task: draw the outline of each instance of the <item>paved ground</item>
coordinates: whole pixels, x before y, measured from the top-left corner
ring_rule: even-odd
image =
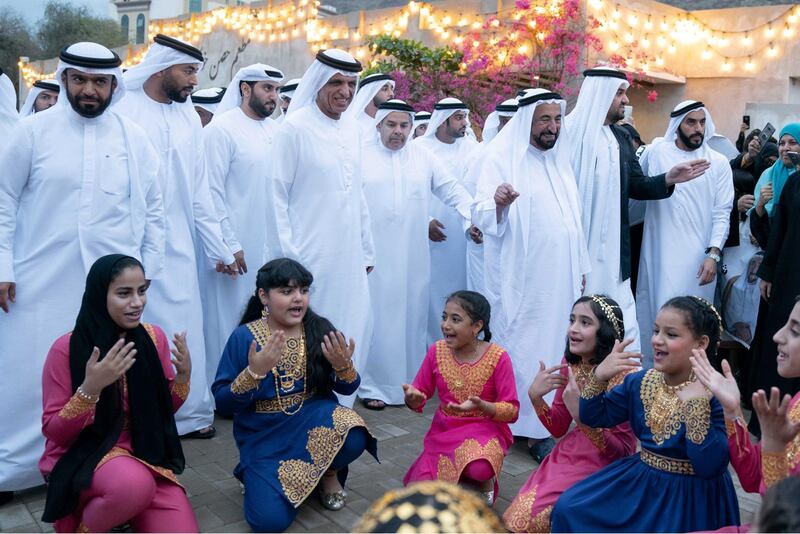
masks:
[[[366,453],[351,466],[347,487],[350,497],[347,507],[339,512],[330,512],[321,507],[316,498],[309,498],[301,508],[298,517],[287,532],[350,532],[361,513],[386,490],[401,486],[402,477],[421,449],[423,436],[429,427],[434,409],[432,402],[421,416],[404,408],[388,408],[381,412],[374,412],[358,407],[379,442],[380,465]],[[183,441],[188,468],[179,478],[187,490],[196,513],[201,530],[205,532],[250,532],[242,513],[242,497],[238,483],[230,474],[237,461],[237,451],[232,438],[230,421],[218,420],[216,424],[218,431],[217,437],[210,440]],[[40,522],[45,493],[42,487],[17,494],[12,502],[0,507],[0,532],[52,532],[51,525]],[[504,464],[500,494],[496,504],[497,511],[503,512],[537,464],[529,456],[522,441],[514,445]],[[749,522],[760,501],[758,495],[745,494],[738,485],[738,479],[733,475],[736,482],[743,521]]]

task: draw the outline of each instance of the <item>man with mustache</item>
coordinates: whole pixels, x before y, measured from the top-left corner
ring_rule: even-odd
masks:
[[[42,368],[52,340],[73,329],[88,271],[98,258],[111,253],[123,253],[139,259],[144,263],[148,279],[158,279],[164,272],[165,229],[161,191],[157,180],[158,156],[143,130],[110,106],[125,94],[119,57],[112,51],[97,43],[81,42],[61,50],[56,76],[63,98],[45,113],[35,113],[20,120],[11,137],[0,145],[0,280],[0,350],[6,365],[0,376],[0,428],[4,429],[3,445],[0,449],[0,492],[19,490],[43,484],[37,464],[44,450],[42,427]]]
[[[357,121],[361,130],[362,136],[375,137],[374,118],[380,105],[394,97],[395,82],[390,75],[382,73],[375,73],[366,76],[360,80],[357,92],[354,97],[352,105],[348,108],[347,114]]]
[[[711,164],[706,160],[697,158],[679,163],[656,176],[646,176],[639,165],[628,132],[616,123],[624,117],[624,107],[629,103],[626,93],[629,83],[624,72],[610,67],[598,67],[584,71],[585,78],[574,109],[566,118],[571,148],[571,162],[576,177],[581,204],[583,229],[586,236],[592,271],[586,277],[585,293],[590,294],[605,294],[618,302],[623,311],[626,338],[635,339],[629,349],[638,351],[640,336],[635,303],[630,285],[631,257],[628,199],[653,200],[670,197],[675,184],[691,180],[703,174]],[[649,330],[651,324],[642,327]]]
[[[128,94],[114,109],[134,121],[144,129],[159,154],[159,182],[163,191],[166,230],[165,276],[150,285],[145,320],[162,326],[168,332],[186,332],[188,345],[192,356],[192,387],[187,399],[175,416],[179,433],[184,437],[209,438],[213,436],[213,401],[207,379],[202,307],[198,279],[198,266],[224,264],[224,271],[233,276],[238,275],[238,264],[224,238],[208,183],[201,121],[189,98],[197,81],[197,74],[203,65],[203,55],[199,49],[173,38],[157,34],[143,61],[125,72],[123,78]],[[197,251],[203,251],[207,257],[199,256]]]
[[[332,322],[338,330],[356,343],[353,362],[360,370],[367,353],[371,329],[371,311],[367,275],[375,265],[374,250],[368,208],[364,197],[361,135],[357,122],[345,115],[356,91],[361,64],[346,51],[335,49],[319,51],[299,82],[285,119],[277,131],[273,146],[270,184],[278,241],[275,256],[297,259],[314,274],[314,310]],[[335,477],[324,477],[325,494],[342,490],[335,487]],[[348,407],[352,406],[356,395],[339,398]]]
[[[480,284],[469,282],[468,273],[468,239],[461,227],[461,215],[453,208],[443,203],[437,198],[431,196],[429,206],[430,210],[429,233],[431,285],[428,318],[428,346],[441,338],[440,318],[447,298],[453,292],[467,288],[481,292]],[[437,157],[445,164],[456,179],[463,185],[467,168],[479,145],[473,138],[466,136],[469,111],[465,104],[456,98],[448,97],[437,102],[425,133],[414,141]],[[482,248],[474,251],[470,248],[473,282],[482,277]],[[475,241],[471,244],[478,248],[482,238],[477,228],[470,227],[469,235]],[[470,195],[474,193],[467,188]]]
[[[469,227],[469,212],[472,198],[441,161],[416,143],[409,142],[414,122],[413,108],[401,100],[389,100],[379,106],[372,126],[379,133],[365,139],[362,145],[365,195],[370,211],[377,269],[368,277],[375,325],[367,362],[360,371],[362,382],[358,393],[368,407],[379,408],[386,404],[404,404],[404,392],[397,384],[412,382],[426,352],[428,295],[430,282],[428,235],[428,205],[432,194],[443,203],[457,211],[460,221],[457,231],[463,234]]]
[[[694,180],[676,185],[670,198],[647,201],[637,289],[637,305],[638,321],[642,326],[642,350],[644,367],[652,367],[652,348],[648,326],[653,324],[660,305],[673,297],[683,295],[701,296],[710,302],[714,301],[718,265],[729,230],[734,191],[731,167],[726,157],[710,147],[707,141],[715,135],[715,127],[710,113],[702,102],[690,100],[679,103],[670,115],[671,119],[664,137],[653,142],[640,158],[644,173],[655,174],[666,172],[674,165],[702,159],[710,162],[710,168]]]
[[[255,288],[257,269],[267,261],[277,257],[277,233],[268,196],[273,139],[278,126],[270,117],[277,107],[278,91],[284,73],[269,65],[257,63],[239,69],[225,91],[225,95],[217,107],[213,122],[203,130],[209,183],[220,220],[224,238],[234,253],[240,277],[232,278],[218,276],[212,264],[200,264],[199,269],[204,318],[208,381],[212,384],[216,375],[218,363],[227,341],[240,319],[239,312],[244,309]]]

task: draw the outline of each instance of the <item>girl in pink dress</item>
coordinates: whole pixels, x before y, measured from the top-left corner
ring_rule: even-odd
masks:
[[[440,403],[424,441],[424,450],[405,475],[403,483],[435,479],[477,487],[489,504],[493,504],[498,486],[497,481],[505,455],[513,440],[509,425],[517,419],[519,408],[511,360],[503,348],[491,343],[489,303],[481,294],[470,291],[457,291],[447,299],[441,326],[444,338],[431,346],[412,384],[404,384],[405,402],[414,411],[421,412],[426,401],[437,391]]]
[[[728,444],[731,462],[745,491],[764,495],[767,489],[788,477],[800,475],[800,398],[800,392],[791,397],[787,394],[781,399],[779,388],[773,387],[768,396],[762,389],[753,394],[752,404],[762,430],[762,440],[756,444],[751,441],[741,407],[739,390],[727,360],[722,361],[722,374],[714,369],[703,351],[695,351],[691,359],[694,371],[698,378],[713,394],[719,401],[723,408],[728,436]],[[778,349],[777,370],[780,376],[786,378],[800,378],[800,297],[798,297],[787,322],[773,337]],[[742,525],[742,531],[748,531],[748,525]],[[724,530],[735,531],[735,527]]]
[[[622,343],[624,332],[623,314],[619,306],[612,298],[601,295],[583,296],[576,301],[570,314],[567,347],[561,365],[546,368],[540,361],[540,369],[529,389],[529,397],[540,420],[555,438],[562,438],[524,485],[504,515],[504,524],[512,532],[550,532],[550,512],[558,497],[568,488],[619,458],[635,453],[636,441],[628,422],[611,429],[590,428],[581,424],[578,414],[580,394],[595,367],[610,353],[627,345],[630,341]],[[625,373],[621,373],[607,385],[609,390],[622,383]],[[543,397],[556,389],[552,406],[548,406]],[[569,430],[574,419],[576,426]]]
[[[190,504],[176,477],[183,469],[185,463],[173,415],[188,396],[191,364],[184,334],[175,335],[172,361],[168,340],[160,327],[140,322],[146,301],[147,284],[141,263],[130,256],[109,255],[98,259],[90,269],[80,310],[74,330],[56,340],[47,356],[43,372],[43,433],[46,439],[45,452],[38,465],[48,484],[43,520],[54,523],[57,532],[107,532],[115,526],[129,522],[136,532],[197,532],[198,526]]]

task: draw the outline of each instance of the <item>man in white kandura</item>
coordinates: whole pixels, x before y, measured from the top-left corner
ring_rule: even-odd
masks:
[[[357,92],[345,115],[355,119],[361,130],[362,137],[366,135],[371,141],[376,135],[374,118],[380,105],[394,97],[395,82],[389,74],[375,73],[364,77],[359,82]]]
[[[375,250],[376,269],[369,278],[374,324],[368,359],[360,371],[362,380],[358,393],[367,408],[380,410],[387,404],[404,404],[404,393],[398,384],[412,381],[425,355],[427,334],[427,315],[430,283],[428,233],[428,204],[432,194],[459,213],[461,220],[458,230],[461,234],[469,229],[469,211],[472,199],[442,162],[415,143],[409,143],[413,122],[413,108],[401,100],[389,100],[379,106],[375,119],[379,135],[363,142],[364,189],[370,213]]]
[[[48,109],[56,104],[58,100],[60,89],[56,80],[36,80],[26,98],[25,102],[19,112],[21,117],[25,117]]]
[[[17,98],[16,91],[12,82],[8,76],[0,68],[0,138],[7,139],[7,137],[16,126],[19,120],[19,116],[16,107]]]
[[[429,224],[431,285],[428,318],[428,346],[441,338],[441,314],[448,296],[458,290],[478,288],[477,274],[482,272],[482,264],[478,270],[478,254],[470,249],[473,280],[468,282],[467,270],[468,240],[477,247],[482,238],[477,228],[471,227],[467,236],[461,229],[461,214],[432,195],[429,204],[431,218]],[[474,139],[466,136],[469,111],[464,103],[455,98],[447,97],[436,103],[426,133],[414,141],[440,159],[454,177],[463,185],[467,167],[479,145]]]
[[[640,159],[644,173],[654,174],[666,172],[677,163],[700,159],[709,161],[711,166],[705,173],[690,182],[676,185],[673,193],[668,199],[647,201],[637,287],[637,303],[638,321],[642,328],[642,351],[644,368],[653,366],[653,353],[649,339],[658,309],[670,298],[682,295],[696,295],[714,303],[718,263],[721,259],[721,250],[727,238],[734,195],[732,172],[728,159],[710,147],[707,141],[716,133],[709,110],[700,102],[690,100],[678,104],[670,115],[671,119],[663,140],[650,144]]]
[[[286,113],[299,83],[300,79],[298,78],[294,78],[285,83],[284,85],[279,88],[279,99],[280,114],[275,118],[276,122],[281,123],[285,119]]]
[[[413,133],[412,140],[417,138],[423,136],[427,130],[430,120],[432,114],[427,111],[419,111],[414,114]]]
[[[626,92],[630,85],[624,72],[608,67],[598,67],[584,71],[585,78],[575,107],[565,120],[568,130],[572,166],[576,177],[581,204],[582,220],[591,262],[591,271],[586,278],[586,294],[607,294],[620,305],[624,315],[625,337],[634,340],[628,349],[640,350],[640,331],[637,323],[636,306],[630,285],[631,257],[628,199],[655,200],[670,197],[675,184],[691,180],[699,176],[708,169],[709,163],[701,159],[677,164],[666,173],[653,176],[644,175],[638,162],[628,132],[615,123],[624,118],[624,107],[629,103]]]
[[[367,276],[374,266],[374,251],[368,211],[363,190],[360,131],[356,122],[343,116],[355,93],[361,64],[347,52],[333,49],[318,52],[315,60],[306,71],[291,102],[288,112],[275,137],[271,184],[281,255],[296,259],[305,265],[314,275],[314,309],[332,322],[337,329],[355,342],[354,365],[361,370],[367,352],[371,328],[370,298]],[[347,406],[352,406],[355,395],[340,399]]]
[[[199,116],[203,127],[206,127],[213,119],[217,111],[217,109],[226,91],[226,87],[209,87],[211,88],[200,89],[193,92],[191,96],[191,100],[196,112]]]
[[[589,271],[589,259],[581,223],[577,188],[569,160],[569,145],[561,125],[567,102],[558,94],[542,89],[533,89],[520,98],[517,112],[482,153],[482,160],[470,171],[478,185],[471,218],[483,229],[486,296],[492,306],[492,337],[512,355],[519,398],[527,398],[528,388],[542,361],[548,367],[559,364],[565,350],[565,335],[572,304],[581,294],[583,276]],[[518,421],[510,426],[514,435],[529,437],[531,452],[540,460],[550,449],[545,440],[549,435],[529,403],[522,403]]]
[[[280,70],[265,64],[253,64],[239,70],[228,87],[211,124],[204,129],[204,144],[206,152],[208,180],[219,216],[224,238],[230,249],[241,256],[243,274],[236,278],[218,276],[213,265],[199,264],[204,317],[208,381],[213,384],[219,360],[229,336],[238,325],[247,302],[254,291],[257,271],[267,260],[276,258],[278,246],[271,201],[269,197],[269,169],[272,162],[272,143],[278,124],[269,119],[277,105],[277,89],[284,76]]]
[[[97,43],[81,42],[62,49],[56,73],[62,96],[55,108],[23,118],[0,153],[0,290],[0,349],[5,365],[0,377],[0,428],[4,429],[0,449],[0,491],[19,490],[43,484],[37,465],[45,447],[42,432],[42,368],[52,341],[73,328],[89,269],[98,258],[111,253],[127,254],[143,261],[148,279],[156,279],[163,275],[165,238],[162,199],[157,179],[158,157],[143,130],[108,106],[124,95],[119,56]]]
[[[176,414],[177,429],[183,437],[209,438],[213,436],[213,400],[207,383],[206,356],[203,329],[203,317],[198,276],[198,266],[216,265],[220,260],[225,266],[225,273],[236,275],[244,262],[236,258],[224,241],[217,214],[208,185],[201,122],[189,99],[203,61],[200,50],[179,40],[158,34],[143,61],[122,75],[129,93],[114,109],[136,122],[145,130],[158,151],[160,163],[159,180],[163,194],[166,225],[165,277],[153,282],[149,288],[146,321],[158,324],[168,332],[185,332],[192,357],[191,391],[187,400]],[[208,257],[196,253],[203,250]]]
[[[482,145],[485,145],[497,136],[500,131],[507,124],[517,111],[518,107],[518,98],[511,98],[503,101],[495,106],[495,110],[488,115],[484,124],[482,135]]]

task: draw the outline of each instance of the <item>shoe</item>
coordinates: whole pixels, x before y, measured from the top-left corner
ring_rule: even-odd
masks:
[[[208,426],[208,427],[195,431],[189,433],[181,436],[180,435],[181,439],[210,439],[214,437],[216,433],[216,428],[212,425]]]
[[[331,493],[324,493],[321,486],[318,493],[322,506],[331,511],[338,511],[346,506],[347,495],[344,490]]]
[[[495,499],[495,491],[493,490],[488,490],[490,491],[485,491],[479,492],[482,499],[486,502],[489,507],[493,507],[493,506]]]
[[[551,452],[555,445],[555,441],[550,437],[545,439],[534,444],[529,446],[529,453],[537,462],[541,464],[545,457]]]

